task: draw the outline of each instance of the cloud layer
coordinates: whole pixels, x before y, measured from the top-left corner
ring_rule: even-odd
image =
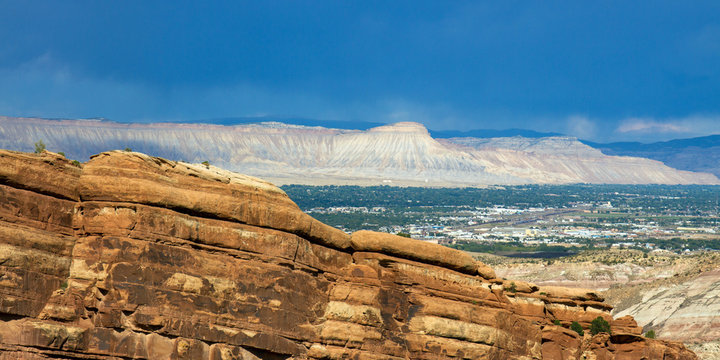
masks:
[[[121,3],[84,0],[65,2],[29,1],[0,3],[0,116],[101,117],[122,121],[167,121],[267,115],[368,122],[419,121],[434,129],[496,129],[521,128],[549,132],[562,132],[596,141],[647,139],[715,133],[720,104],[720,2],[708,0],[685,2],[542,3],[536,2],[421,2],[405,0],[390,2],[315,2],[309,4],[292,1],[173,3],[128,0]]]

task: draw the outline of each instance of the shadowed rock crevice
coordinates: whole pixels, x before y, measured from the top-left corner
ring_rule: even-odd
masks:
[[[262,180],[199,165],[178,163],[129,152],[108,152],[94,157],[81,168],[68,169],[50,153],[35,155],[0,151],[0,165],[5,181],[22,184],[31,191],[0,187],[8,196],[0,198],[0,266],[7,274],[0,279],[0,333],[1,359],[81,358],[86,359],[364,359],[553,359],[578,357],[695,359],[681,344],[638,338],[641,330],[631,318],[613,320],[601,296],[588,290],[547,287],[496,278],[493,270],[462,252],[393,235],[362,231],[349,235],[305,215],[281,190]],[[586,330],[598,315],[610,322],[614,335],[580,336],[565,327],[577,320]],[[8,168],[34,169],[44,172],[41,177]],[[49,197],[42,193],[66,194],[73,202]]]

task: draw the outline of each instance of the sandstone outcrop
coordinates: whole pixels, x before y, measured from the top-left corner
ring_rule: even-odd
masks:
[[[498,279],[490,268],[457,251],[385,234],[358,232],[351,236],[305,215],[281,190],[266,182],[213,167],[174,162],[130,152],[101,153],[79,168],[60,156],[46,152],[39,155],[0,151],[0,359],[537,359],[696,359],[682,344],[643,338],[631,317],[613,320],[601,296],[591,291],[538,286],[526,282]],[[579,335],[567,327],[576,320],[586,329],[598,315],[610,321],[613,334]]]
[[[570,287],[588,287],[600,292],[606,298],[605,302],[613,306],[612,314],[616,317],[632,318],[643,328],[643,332],[654,331],[658,339],[680,341],[695,351],[701,359],[720,359],[720,347],[717,342],[720,337],[720,256],[714,252],[703,252],[679,255],[667,252],[643,252],[630,249],[588,252],[564,259],[555,259],[550,265],[543,261],[528,262],[506,258],[484,257],[486,261],[493,263],[498,276],[533,282],[541,286],[552,285]]]

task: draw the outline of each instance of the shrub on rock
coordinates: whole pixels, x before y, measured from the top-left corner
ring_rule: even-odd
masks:
[[[585,335],[584,334],[584,331],[582,327],[577,321],[573,321],[570,326],[570,329],[576,332],[581,336]]]
[[[611,334],[610,326],[608,322],[600,316],[599,316],[591,322],[590,331],[592,335],[596,335],[600,333],[606,333]]]

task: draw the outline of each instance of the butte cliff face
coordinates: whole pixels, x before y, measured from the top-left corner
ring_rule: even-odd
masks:
[[[695,359],[695,355],[680,344],[642,338],[632,317],[613,320],[602,298],[592,292],[497,279],[493,270],[456,250],[391,235],[362,231],[349,235],[321,223],[302,212],[281,190],[261,180],[202,165],[178,163],[131,152],[100,153],[80,168],[48,151],[40,155],[0,151],[0,359],[452,359]],[[599,316],[609,320],[613,334],[588,335],[589,322]],[[587,330],[584,337],[567,328],[576,320]]]
[[[123,124],[104,121],[78,120],[62,121],[0,117],[0,148],[29,151],[37,140],[43,140],[50,150],[65,152],[69,158],[81,159],[106,150],[130,148],[170,159],[201,163],[206,161],[224,168],[268,179],[279,184],[330,184],[452,186],[472,186],[492,184],[525,184],[532,183],[553,184],[576,183],[651,184],[720,184],[720,180],[712,174],[676,170],[657,161],[635,157],[608,156],[572,138],[558,137],[531,139],[519,137],[487,139],[467,138],[433,139],[422,124],[406,122],[373,128],[366,131],[297,126],[274,123],[228,126],[201,124]]]

